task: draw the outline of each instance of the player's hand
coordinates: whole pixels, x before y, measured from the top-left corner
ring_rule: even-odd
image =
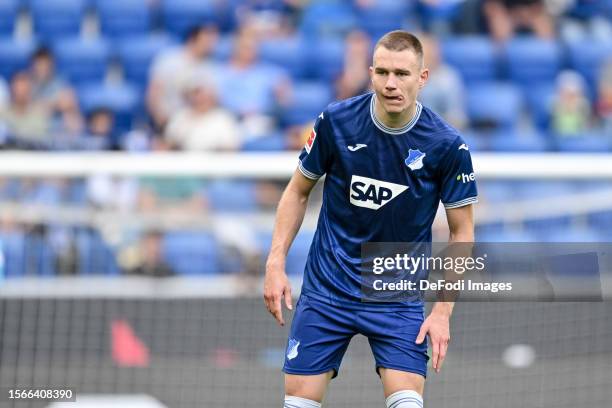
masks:
[[[291,286],[287,276],[283,268],[275,268],[268,265],[267,268],[264,283],[264,299],[267,309],[275,318],[282,327],[285,324],[282,312],[282,298],[284,297],[285,304],[288,309],[292,310]]]
[[[432,312],[426,319],[422,325],[415,342],[417,344],[421,344],[425,339],[428,333],[432,346],[433,353],[432,358],[432,365],[437,374],[439,373],[446,355],[448,346],[450,339],[450,316],[443,313],[437,313],[432,311]]]

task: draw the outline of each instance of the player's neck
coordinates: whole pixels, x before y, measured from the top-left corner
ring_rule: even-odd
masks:
[[[417,107],[416,100],[405,110],[401,112],[397,113],[390,113],[386,112],[376,96],[374,106],[374,111],[376,118],[386,126],[390,128],[401,128],[408,124],[413,118],[416,112]]]

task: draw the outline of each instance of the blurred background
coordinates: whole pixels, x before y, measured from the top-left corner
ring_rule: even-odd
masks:
[[[217,407],[222,406],[279,406],[282,399],[282,364],[287,331],[274,326],[259,297],[276,205],[316,117],[330,102],[368,92],[372,46],[387,30],[406,29],[421,37],[431,78],[418,99],[444,117],[464,135],[474,159],[481,201],[476,208],[476,240],[503,242],[610,242],[612,231],[612,0],[0,0],[0,203],[0,386],[71,386],[94,399],[91,406],[108,406],[96,395],[108,395],[113,406]],[[604,408],[612,405],[612,345],[604,339],[612,333],[611,308],[609,303],[460,305],[453,322],[456,333],[444,373],[431,378],[426,398],[435,407],[573,407],[578,404]],[[382,395],[365,342],[357,338],[328,397],[332,406],[382,406]],[[318,216],[320,185],[313,194],[306,219],[288,257],[287,270],[297,290]],[[448,234],[442,210],[434,227],[435,240],[445,241]],[[0,406],[37,407],[46,403],[0,401]]]

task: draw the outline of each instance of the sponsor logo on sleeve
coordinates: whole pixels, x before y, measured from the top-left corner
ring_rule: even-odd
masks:
[[[475,181],[475,176],[474,172],[472,172],[468,174],[464,173],[457,175],[456,179],[457,181],[461,181],[463,184],[473,182]]]
[[[305,145],[305,150],[306,148],[307,153],[310,153],[311,149],[313,145],[317,135],[315,130],[313,129],[312,129],[309,137]]]

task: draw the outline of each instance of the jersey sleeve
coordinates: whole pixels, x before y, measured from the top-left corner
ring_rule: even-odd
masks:
[[[441,174],[441,200],[445,208],[457,208],[478,202],[477,193],[476,181],[473,169],[469,146],[465,143],[461,137],[457,137],[448,150],[442,163]]]
[[[299,169],[302,174],[309,179],[316,180],[328,172],[331,164],[333,153],[333,137],[327,111],[324,111],[317,119],[313,128],[311,131],[307,141],[299,156]]]

